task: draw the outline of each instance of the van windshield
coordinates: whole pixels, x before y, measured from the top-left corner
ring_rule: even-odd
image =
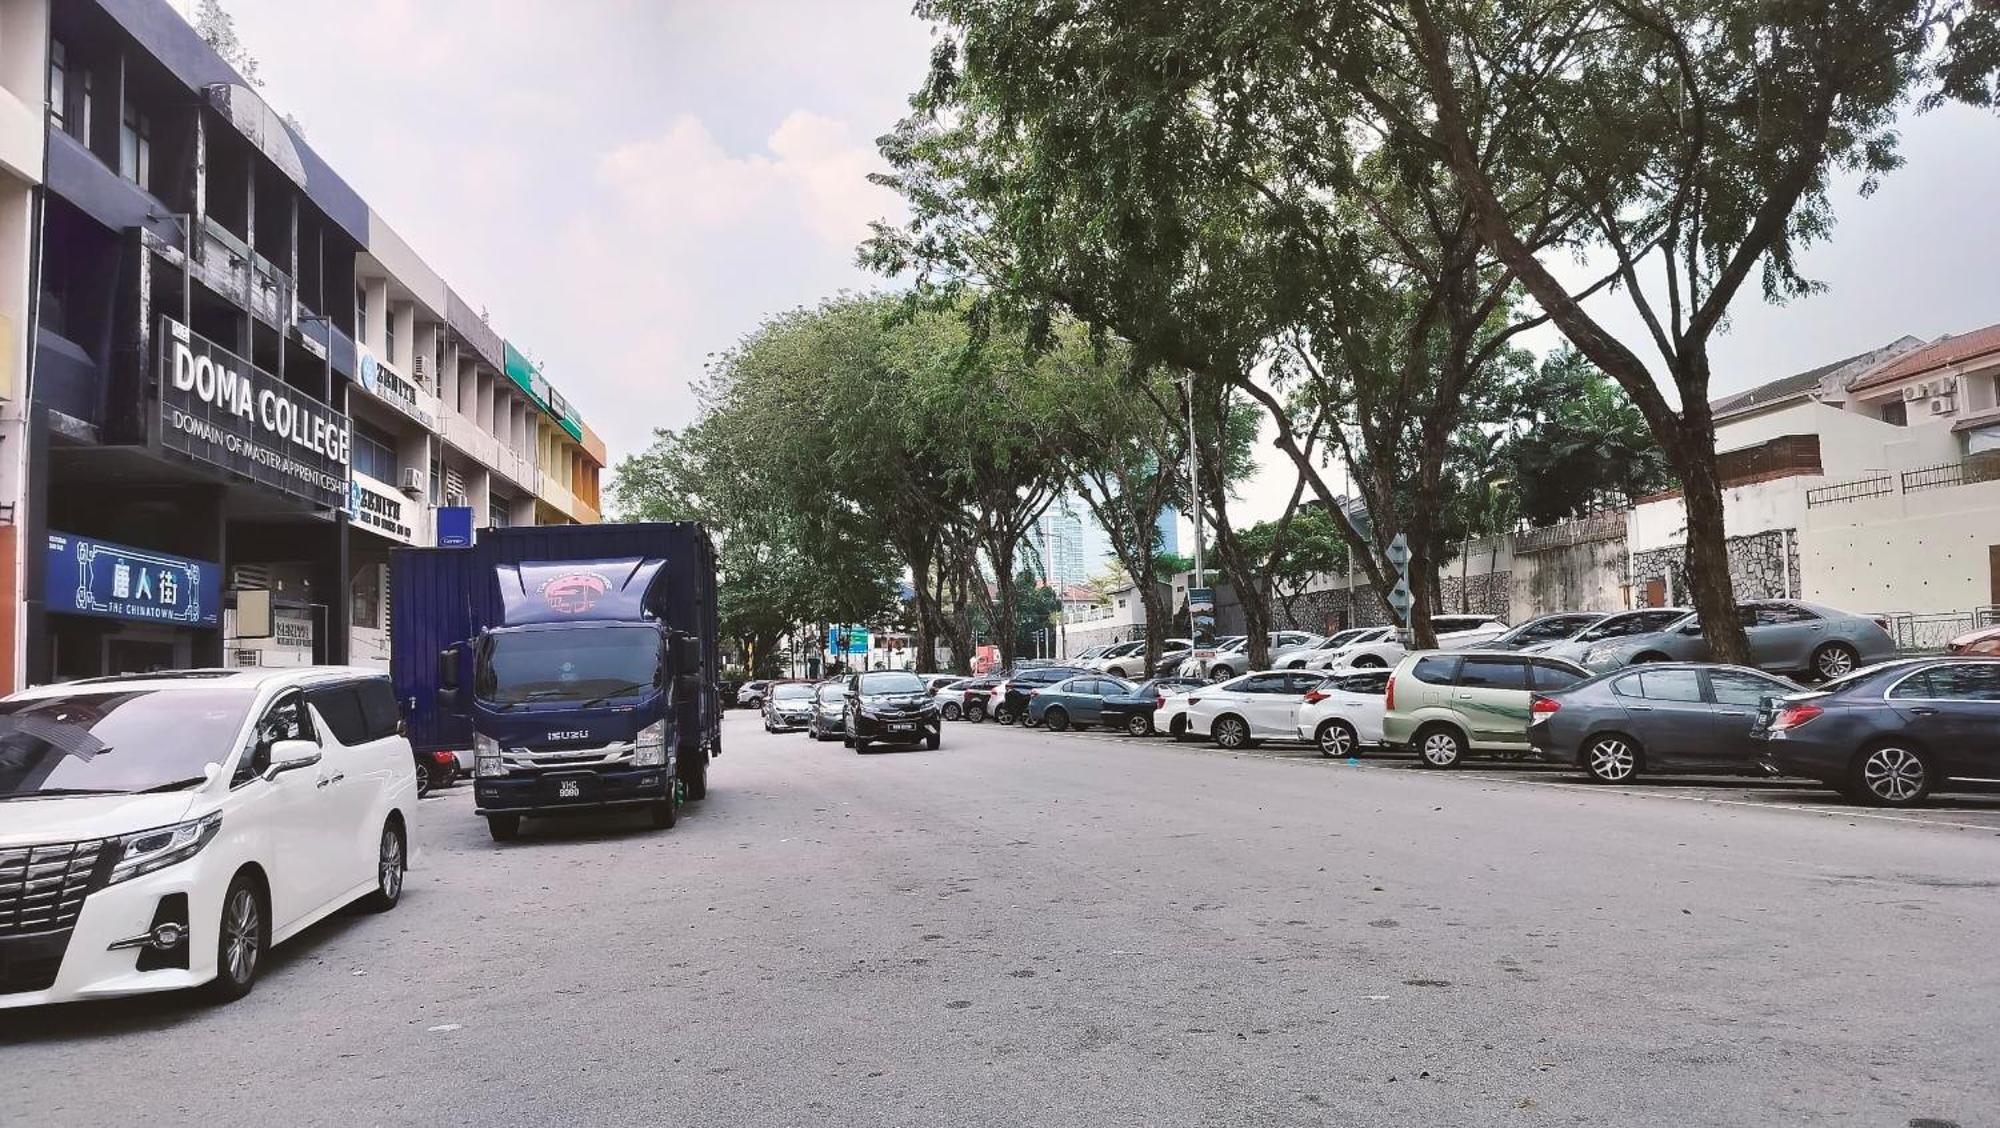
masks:
[[[254,696],[243,689],[121,690],[77,693],[0,702],[0,799],[71,794],[126,793],[185,786],[200,780],[208,763],[227,764]]]
[[[479,700],[500,706],[534,702],[593,702],[643,694],[653,687],[660,670],[662,639],[652,627],[635,625],[556,630],[528,630],[490,635],[480,649],[475,691]]]

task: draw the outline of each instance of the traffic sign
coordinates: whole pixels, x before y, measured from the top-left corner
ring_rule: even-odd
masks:
[[[1393,539],[1384,554],[1387,561],[1401,574],[1405,574],[1410,555],[1406,534],[1399,533]]]
[[[1391,589],[1387,596],[1387,601],[1396,614],[1407,623],[1409,611],[1413,603],[1413,596],[1406,577],[1399,579],[1395,587]]]

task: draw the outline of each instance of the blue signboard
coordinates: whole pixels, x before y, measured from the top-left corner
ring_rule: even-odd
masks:
[[[215,562],[194,560],[54,531],[48,533],[45,596],[48,611],[211,628],[219,623],[221,596],[221,566]]]
[[[869,637],[867,629],[861,626],[834,626],[831,633],[829,651],[837,655],[855,655],[864,654],[869,651]]]
[[[473,543],[474,511],[470,506],[449,506],[437,509],[437,535],[436,544],[440,547],[470,547]]]

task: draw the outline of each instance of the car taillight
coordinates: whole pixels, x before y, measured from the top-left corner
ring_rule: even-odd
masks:
[[[1166,700],[1165,695],[1161,694],[1155,696],[1154,703],[1155,710],[1156,709],[1163,707]]]
[[[1031,698],[1039,696],[1042,691],[1039,689],[1029,690],[1028,696]]]
[[[1316,704],[1327,699],[1330,695],[1320,690],[1316,689],[1305,693],[1303,700],[1305,704]]]
[[[1530,709],[1531,721],[1547,717],[1556,713],[1560,708],[1560,701],[1544,696],[1536,695],[1531,698]]]
[[[1822,713],[1824,709],[1809,703],[1796,703],[1781,706],[1771,722],[1769,731],[1776,732],[1787,731],[1801,726]]]
[[[434,762],[442,765],[448,765],[454,763],[456,759],[455,753],[448,751],[440,750],[433,753],[433,758]]]
[[[1385,710],[1393,710],[1395,706],[1395,679],[1392,674],[1385,682]]]

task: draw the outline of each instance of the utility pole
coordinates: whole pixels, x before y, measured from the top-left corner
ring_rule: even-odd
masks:
[[[1191,373],[1185,373],[1184,378],[1188,440],[1188,466],[1190,482],[1190,510],[1193,523],[1194,547],[1194,578],[1192,587],[1205,587],[1203,544],[1198,462],[1194,413],[1193,378]]]

